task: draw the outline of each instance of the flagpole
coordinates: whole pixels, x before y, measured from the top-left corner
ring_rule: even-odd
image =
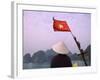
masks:
[[[76,39],[76,38],[71,31],[72,30],[70,30],[72,37],[73,37],[76,44],[80,52],[85,65],[86,66],[88,66],[86,61],[85,58],[83,50],[80,48],[80,44]]]
[[[74,39],[75,42],[80,52],[83,60],[83,59],[85,66],[87,66],[86,60],[85,59],[84,53],[83,50],[81,49],[80,43],[77,41],[76,37],[73,34],[71,31],[69,27],[65,21],[59,22],[59,23],[64,23],[64,25],[63,26],[67,25],[66,27],[69,29],[65,29],[65,31],[68,31],[71,32],[71,34]],[[58,25],[58,23],[55,24],[54,26],[54,23],[56,22],[53,16],[53,21],[55,22],[53,23],[53,27],[55,27],[55,25]],[[59,30],[59,28],[57,30]],[[60,30],[61,32],[62,30]],[[65,24],[66,23],[66,24]]]

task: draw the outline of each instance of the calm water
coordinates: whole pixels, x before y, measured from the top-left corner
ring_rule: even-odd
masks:
[[[50,64],[48,63],[39,64],[33,63],[24,63],[23,65],[23,69],[33,69],[46,68],[50,68]],[[79,66],[85,66],[83,61],[78,60],[76,61],[72,61],[72,64],[77,64]]]

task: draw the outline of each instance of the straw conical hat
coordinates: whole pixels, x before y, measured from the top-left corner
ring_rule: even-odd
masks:
[[[56,52],[60,54],[68,54],[69,52],[69,51],[65,44],[63,44],[65,43],[61,41],[52,46],[52,49]]]

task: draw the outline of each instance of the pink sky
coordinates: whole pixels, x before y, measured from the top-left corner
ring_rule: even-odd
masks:
[[[23,29],[23,33],[24,37],[23,40],[24,54],[28,53],[32,54],[37,51],[40,50],[44,50],[51,49],[52,45],[53,45],[58,42],[60,41],[64,41],[65,44],[72,53],[77,53],[78,51],[78,49],[72,36],[70,32],[54,32],[53,27],[53,16],[56,19],[60,20],[64,20],[67,21],[68,24],[71,30],[76,37],[77,39],[80,43],[82,48],[85,49],[86,49],[86,48],[91,42],[91,14],[83,13],[74,13],[58,12],[54,12],[38,11],[29,11],[27,10],[22,12],[24,13],[23,17],[24,22]]]

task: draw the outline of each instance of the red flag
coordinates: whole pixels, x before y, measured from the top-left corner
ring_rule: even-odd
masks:
[[[53,21],[53,27],[54,31],[66,31],[71,32],[71,31],[66,21],[57,20],[53,18],[54,23]]]

